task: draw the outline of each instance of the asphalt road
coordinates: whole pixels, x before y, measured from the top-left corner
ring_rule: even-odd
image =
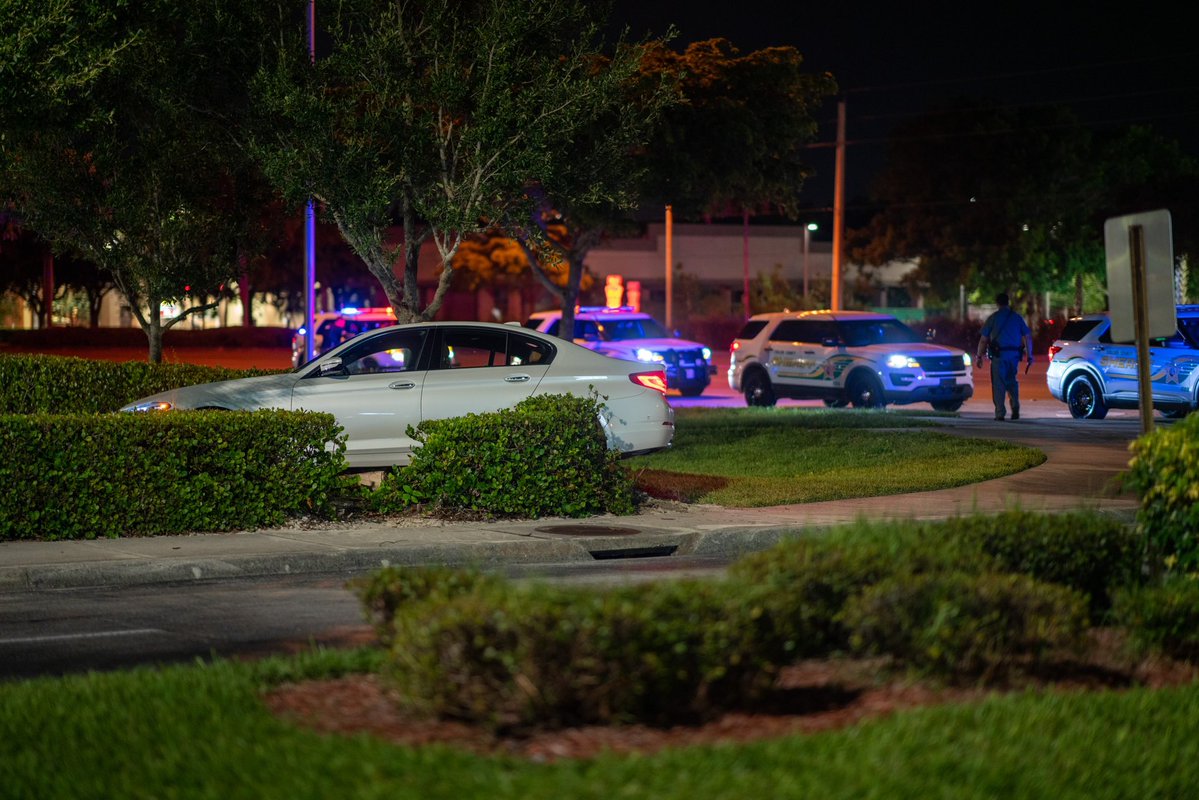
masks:
[[[375,641],[356,595],[348,586],[349,576],[294,576],[281,578],[245,579],[120,588],[54,590],[25,593],[0,593],[0,680],[128,668],[141,665],[187,662],[214,657],[250,658],[303,651],[317,644],[344,648]],[[674,556],[667,558],[511,567],[505,571],[513,578],[577,584],[611,584],[719,574],[728,563],[722,558]]]

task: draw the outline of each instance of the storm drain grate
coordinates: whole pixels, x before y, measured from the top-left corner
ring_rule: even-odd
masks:
[[[662,545],[636,548],[627,548],[604,550],[589,550],[590,555],[596,560],[631,559],[665,557],[673,555],[678,549],[678,545]]]

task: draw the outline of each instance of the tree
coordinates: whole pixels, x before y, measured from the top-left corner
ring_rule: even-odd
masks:
[[[26,223],[60,253],[77,255],[110,272],[148,338],[150,361],[161,361],[163,331],[206,307],[197,305],[174,319],[163,320],[158,310],[164,301],[178,300],[190,290],[209,295],[236,276],[246,227],[240,193],[254,183],[248,155],[238,145],[238,129],[248,110],[248,81],[257,70],[272,27],[271,7],[260,3],[205,0],[179,5],[168,0],[119,5],[96,0],[7,0],[0,8],[0,193],[12,198]]]
[[[935,301],[956,297],[959,285],[968,285],[988,295],[1002,289],[1023,295],[1029,305],[1046,291],[1073,293],[1075,310],[1081,312],[1083,284],[1104,274],[1103,219],[1166,204],[1193,212],[1194,162],[1180,156],[1177,147],[1137,129],[1100,139],[1093,136],[1070,110],[1061,107],[1000,109],[963,99],[896,131],[886,167],[873,188],[874,199],[883,207],[866,228],[850,234],[854,258],[875,265],[895,259],[919,259],[918,279]]]
[[[817,134],[812,109],[837,90],[831,75],[805,73],[801,54],[792,47],[769,48],[743,55],[727,40],[717,39],[691,44],[679,54],[662,41],[649,42],[642,52],[638,79],[626,81],[626,113],[650,127],[635,139],[604,139],[612,129],[637,131],[632,126],[607,124],[594,137],[599,143],[594,161],[579,161],[579,168],[609,172],[611,181],[652,208],[669,203],[680,218],[698,218],[730,208],[769,208],[784,214],[796,212],[803,183],[810,173],[803,148]],[[634,224],[627,205],[575,192],[557,192],[549,186],[533,220],[543,226],[548,219],[565,223],[564,235],[542,237],[540,244],[571,266],[568,282],[555,291],[562,303],[562,331],[569,331],[586,254],[608,234]]]
[[[531,203],[525,189],[534,184],[554,185],[578,138],[617,101],[619,80],[637,67],[631,55],[616,55],[606,70],[598,68],[599,30],[588,3],[578,0],[340,0],[323,13],[330,51],[310,65],[296,29],[283,42],[276,67],[261,73],[254,85],[261,109],[271,122],[256,146],[268,174],[286,196],[298,202],[311,196],[321,203],[380,284],[400,321],[431,320],[451,282],[453,258],[464,237],[518,216],[514,209]],[[418,255],[424,241],[435,243],[443,268],[434,297],[423,307],[417,283]],[[388,237],[397,223],[401,231],[398,243]],[[600,194],[606,187],[586,187]]]

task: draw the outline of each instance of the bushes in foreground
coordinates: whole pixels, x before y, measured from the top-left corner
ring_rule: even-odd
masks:
[[[603,591],[514,585],[497,578],[462,577],[450,571],[391,570],[363,584],[361,591],[391,646],[391,673],[414,708],[434,714],[483,722],[499,727],[634,720],[657,723],[682,716],[701,717],[751,701],[768,687],[781,667],[798,659],[848,652],[887,656],[896,664],[954,681],[986,681],[1063,656],[1075,645],[1088,622],[1088,598],[1081,589],[1098,573],[1112,582],[1095,589],[1108,598],[1130,575],[1127,547],[1110,545],[1120,537],[1104,518],[1089,513],[1049,517],[1067,531],[1098,530],[1094,539],[1068,534],[1077,547],[1096,546],[1052,583],[1029,573],[1045,569],[1014,543],[1025,525],[1036,531],[1040,515],[1014,513],[932,523],[861,524],[781,545],[738,562],[723,581],[654,583]]]
[[[16,355],[0,354],[0,414],[69,413],[98,413],[115,411],[134,400],[171,389],[202,383],[261,375],[271,373],[263,370],[241,370],[184,364],[153,364],[145,362],[116,362],[44,355]]]
[[[411,433],[419,444],[409,465],[388,475],[372,499],[379,511],[395,512],[417,503],[434,510],[474,512],[503,517],[586,516],[602,513],[629,514],[635,509],[633,482],[628,470],[619,463],[617,453],[608,449],[605,433],[599,421],[604,410],[598,398],[567,395],[536,395],[522,401],[509,410],[424,422]]]
[[[88,538],[253,528],[281,524],[290,515],[327,513],[344,486],[344,441],[332,415],[285,411],[193,412],[164,414],[58,415],[0,415],[0,482],[7,488],[0,496],[0,540]]]
[[[1133,454],[1126,483],[1139,494],[1141,500],[1138,521],[1148,547],[1151,566],[1181,573],[1199,573],[1199,414],[1191,414],[1170,427],[1158,427],[1150,434],[1137,439],[1131,447]]]

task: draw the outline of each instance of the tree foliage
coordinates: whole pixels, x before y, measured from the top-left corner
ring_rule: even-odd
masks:
[[[1103,219],[1170,204],[1193,217],[1182,190],[1183,182],[1194,183],[1195,169],[1171,144],[1141,129],[1100,137],[1086,129],[1072,111],[1061,107],[1003,108],[962,100],[895,130],[887,165],[876,181],[872,195],[882,208],[866,228],[851,233],[849,239],[854,259],[875,265],[898,259],[918,259],[917,280],[934,303],[955,297],[961,284],[988,296],[1001,289],[1029,299],[1047,292],[1074,294],[1076,309],[1081,310],[1083,285],[1105,274]]]
[[[645,127],[641,141],[613,142],[601,150],[593,168],[605,171],[645,206],[671,205],[681,218],[695,218],[733,208],[767,208],[787,214],[796,211],[803,183],[810,173],[803,149],[817,133],[812,111],[837,89],[831,75],[804,72],[802,55],[792,47],[776,47],[743,54],[725,38],[693,43],[680,52],[670,49],[666,40],[649,41],[642,51],[638,75],[627,83],[628,99],[623,112]],[[543,237],[543,245],[571,267],[568,282],[553,291],[562,302],[562,331],[569,331],[585,255],[610,233],[631,227],[633,220],[630,205],[598,202],[576,193],[554,191],[550,188],[536,212],[538,225],[548,219],[565,225],[561,234]]]
[[[244,191],[262,191],[245,153],[237,145],[237,131],[248,107],[248,78],[260,67],[261,43],[270,38],[271,7],[262,3],[203,0],[180,5],[168,0],[116,4],[99,0],[8,0],[0,6],[0,190],[12,198],[26,225],[50,243],[56,252],[75,254],[110,272],[148,337],[150,361],[160,361],[162,330],[203,309],[200,305],[173,319],[162,320],[160,304],[183,297],[191,286],[208,295],[237,275],[238,253],[246,231]]]
[[[452,260],[464,236],[525,215],[515,210],[532,202],[526,190],[533,185],[555,186],[582,133],[611,112],[623,76],[636,69],[632,56],[620,50],[601,67],[599,29],[590,4],[578,0],[342,0],[324,5],[320,27],[329,35],[329,52],[310,65],[299,42],[299,29],[284,39],[277,67],[260,75],[254,86],[262,109],[274,123],[257,144],[270,178],[293,200],[316,197],[378,281],[401,322],[433,318],[450,284]],[[424,306],[416,283],[420,245],[431,240],[440,254],[442,270],[437,292]],[[609,189],[600,180],[572,184],[572,190],[602,196]],[[389,237],[397,222],[402,231],[398,242]]]

